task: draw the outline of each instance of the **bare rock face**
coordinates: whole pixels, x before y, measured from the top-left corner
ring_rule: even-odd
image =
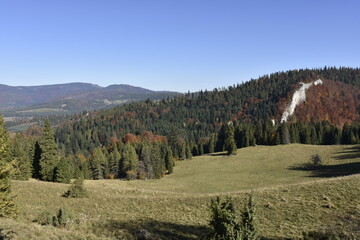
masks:
[[[281,119],[281,123],[286,122],[287,122],[288,118],[294,113],[296,107],[300,104],[306,100],[306,91],[311,87],[314,85],[319,85],[323,84],[323,81],[320,79],[317,80],[309,83],[302,83],[301,81],[301,87],[297,90],[293,94],[291,102],[282,115]]]

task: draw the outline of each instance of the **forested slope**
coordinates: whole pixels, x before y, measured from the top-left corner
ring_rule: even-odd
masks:
[[[327,68],[311,70],[298,70],[275,73],[249,82],[211,91],[202,91],[156,101],[150,100],[128,104],[108,110],[89,112],[74,116],[71,120],[58,126],[54,132],[55,138],[47,137],[44,133],[51,132],[48,125],[38,137],[27,139],[23,135],[13,139],[21,144],[12,144],[13,158],[24,159],[23,164],[18,164],[18,177],[28,179],[31,172],[33,177],[50,181],[62,181],[55,173],[68,172],[70,177],[82,177],[95,179],[110,178],[142,179],[159,178],[173,172],[173,167],[177,160],[188,159],[194,156],[224,151],[228,154],[235,154],[238,148],[259,145],[274,145],[292,143],[315,144],[360,144],[359,106],[360,102],[360,70],[347,68]],[[299,90],[299,86],[311,86],[307,91],[308,96],[301,101],[287,121],[280,121],[284,110],[294,98],[294,94]],[[47,146],[58,145],[58,150],[53,152],[48,162],[46,155]],[[42,169],[54,170],[53,176],[41,174]],[[312,86],[313,81],[321,79],[322,84]],[[69,171],[60,169],[69,169],[65,165],[70,166]]]
[[[73,121],[58,128],[56,132],[56,137],[60,143],[71,147],[67,139],[71,139],[73,149],[69,152],[75,152],[79,149],[91,152],[92,148],[99,145],[108,145],[113,137],[121,139],[128,133],[140,135],[145,131],[150,131],[159,135],[170,136],[176,131],[178,135],[185,136],[187,141],[199,142],[201,138],[208,137],[213,133],[218,133],[223,123],[230,121],[237,121],[241,123],[253,123],[273,119],[279,122],[282,111],[288,102],[291,95],[300,82],[308,82],[317,79],[328,80],[326,86],[327,92],[335,95],[338,102],[343,103],[349,95],[346,91],[350,85],[357,89],[360,85],[360,70],[348,68],[326,68],[312,70],[296,70],[271,74],[245,83],[210,91],[202,91],[159,101],[148,101],[129,104],[104,111],[88,113],[74,117]],[[316,120],[320,121],[327,120],[332,124],[331,120],[336,111],[315,113],[315,111],[309,111],[305,113],[312,106],[309,101],[305,107],[300,108],[298,120],[307,121]],[[342,119],[342,125],[346,122],[350,124],[359,119],[359,111],[352,106],[350,119]],[[323,98],[324,103],[322,107],[317,102],[317,108],[329,109],[325,92]],[[330,91],[338,89],[336,84],[347,87],[340,88],[342,97]],[[334,87],[330,86],[333,81],[337,82]],[[336,110],[336,105],[331,108]],[[308,118],[310,112],[312,117]],[[317,95],[314,92],[311,96]]]

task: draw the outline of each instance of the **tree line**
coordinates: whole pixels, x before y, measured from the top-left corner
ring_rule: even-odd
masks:
[[[286,97],[295,84],[306,79],[322,78],[331,79],[358,87],[360,83],[360,70],[349,68],[324,68],[311,70],[305,69],[271,74],[252,81],[212,91],[201,91],[159,101],[145,101],[128,104],[108,110],[96,112],[86,112],[75,116],[69,121],[59,125],[55,129],[51,128],[49,121],[45,121],[43,130],[30,129],[27,133],[15,136],[8,157],[13,163],[15,170],[14,179],[27,179],[31,177],[47,181],[68,182],[70,178],[81,177],[88,179],[116,178],[125,179],[145,179],[158,178],[173,172],[175,161],[210,153],[225,151],[229,154],[234,154],[237,148],[259,145],[273,145],[291,143],[316,144],[359,144],[359,123],[345,124],[341,129],[330,122],[301,122],[291,119],[285,125],[271,121],[277,113],[279,100]]]
[[[213,134],[219,133],[221,127],[230,121],[235,122],[256,124],[271,119],[279,119],[281,114],[279,107],[279,102],[286,100],[290,93],[299,82],[322,78],[348,84],[358,88],[360,84],[360,70],[351,68],[325,68],[319,69],[304,69],[285,72],[280,72],[263,76],[257,79],[225,88],[216,88],[212,91],[200,91],[158,101],[145,101],[128,104],[107,110],[94,112],[86,112],[78,115],[74,115],[72,119],[55,129],[55,138],[65,155],[81,153],[88,157],[96,147],[110,145],[113,138],[121,139],[127,134],[141,135],[146,130],[158,135],[165,136],[170,140],[174,136],[180,136],[191,149],[194,144],[200,144],[205,140],[202,138],[208,138]],[[182,158],[181,151],[172,152],[175,157]],[[360,108],[352,114],[359,116]],[[197,151],[202,152],[201,148]]]

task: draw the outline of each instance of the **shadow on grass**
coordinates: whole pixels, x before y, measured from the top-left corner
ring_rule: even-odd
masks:
[[[358,145],[355,146],[342,149],[344,150],[336,153],[335,159],[339,160],[343,160],[350,159],[360,158],[360,146]]]
[[[211,228],[207,226],[201,225],[203,226],[186,225],[182,224],[159,221],[149,219],[147,220],[133,221],[123,222],[125,221],[110,220],[103,224],[96,227],[98,229],[103,233],[102,231],[111,232],[113,236],[117,239],[130,239],[145,240],[149,239],[154,240],[168,240],[172,239],[176,240],[207,239],[211,232]],[[267,238],[261,236],[260,239],[263,240],[292,240],[289,238]]]
[[[99,226],[97,226],[97,229],[102,229],[108,232],[112,232],[117,238],[124,239],[180,239],[178,240],[187,239],[204,239],[209,234],[211,230],[208,226],[202,226],[186,225],[182,224],[159,221],[148,219],[147,220],[135,221],[126,221],[128,222],[114,220],[110,220]]]
[[[230,155],[226,153],[228,152],[218,152],[214,153],[211,153],[208,155],[213,156],[228,156]]]
[[[326,165],[314,166],[311,162],[292,166],[288,169],[292,170],[305,171],[310,171],[310,177],[321,177],[326,178],[342,176],[346,176],[360,173],[360,160],[357,162],[347,163],[332,165]],[[335,160],[350,160],[360,158],[360,146],[359,145],[351,147],[345,148],[341,151],[336,153]]]
[[[316,167],[308,167],[311,165],[309,164],[296,165],[289,168],[291,170],[305,171],[309,171],[310,173],[309,177],[317,177],[328,178],[333,177],[346,176],[360,173],[360,162],[355,162],[357,163],[350,163],[334,165],[324,165],[314,168]]]

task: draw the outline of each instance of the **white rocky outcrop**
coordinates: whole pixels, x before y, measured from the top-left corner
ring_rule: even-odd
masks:
[[[296,106],[298,106],[298,105],[306,100],[306,90],[313,86],[314,85],[319,85],[323,84],[323,81],[320,79],[317,80],[309,83],[302,83],[301,81],[301,87],[293,93],[292,100],[288,107],[285,110],[282,115],[281,119],[281,123],[286,122],[290,116],[294,113]]]

